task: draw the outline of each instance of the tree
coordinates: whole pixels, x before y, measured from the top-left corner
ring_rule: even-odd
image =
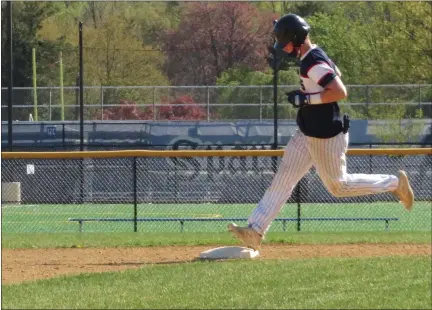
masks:
[[[432,28],[430,16],[432,6],[428,3],[375,3],[370,2],[358,4],[354,7],[346,3],[335,3],[331,14],[316,14],[308,19],[312,29],[311,35],[314,42],[323,47],[342,71],[343,79],[346,84],[414,84],[430,83],[432,76],[430,69],[432,62],[432,47],[431,32]],[[417,118],[419,114],[412,110],[412,106],[401,109],[397,104],[410,103],[415,103],[428,97],[428,92],[421,94],[412,88],[383,88],[375,87],[369,88],[348,88],[349,97],[347,101],[365,104],[361,106],[346,106],[342,104],[341,108],[354,118],[367,119],[392,119],[397,115],[402,118]],[[375,102],[388,104],[382,105],[378,113],[367,105]],[[428,115],[428,111],[424,108],[424,114]]]
[[[160,33],[167,29],[176,29],[180,21],[183,7],[179,2],[173,1],[168,1],[166,2],[128,2],[127,8],[124,8],[127,21],[130,28],[144,44],[157,47]]]
[[[205,108],[200,106],[194,101],[192,97],[188,96],[182,96],[172,101],[167,105],[161,106],[158,111],[154,111],[158,114],[157,119],[168,120],[203,120],[207,119],[207,112]],[[153,114],[153,110],[149,110],[150,113]],[[212,117],[209,115],[210,119]]]
[[[38,32],[41,28],[44,20],[56,13],[57,7],[51,2],[12,2],[13,16],[13,43],[12,47],[13,51],[13,64],[14,74],[12,83],[14,87],[31,87],[33,74],[32,67],[32,49],[36,48],[37,70],[37,80],[38,86],[46,86],[52,83],[51,65],[55,56],[62,47],[67,45],[61,37],[51,41],[44,40],[39,37]],[[2,40],[1,44],[2,52],[2,87],[7,87],[10,83],[8,73],[10,64],[8,40],[9,35],[6,23],[8,12],[2,8]],[[33,101],[33,93],[29,91],[17,90],[14,93],[14,105],[32,105]],[[13,120],[28,120],[29,113],[33,113],[33,108],[25,108],[13,109]],[[7,105],[7,97],[2,95],[2,105]],[[39,119],[46,119],[42,109],[39,114]],[[40,100],[49,98],[47,94],[40,94]],[[2,120],[6,120],[7,113],[3,113]]]
[[[85,64],[84,81],[86,85],[120,86],[135,86],[166,85],[169,84],[161,69],[164,61],[163,55],[158,51],[153,49],[149,46],[143,45],[141,41],[127,31],[127,25],[121,21],[121,18],[117,16],[106,17],[104,21],[99,23],[97,28],[90,26],[84,27],[84,37],[86,44],[84,51],[85,55]],[[153,94],[147,89],[133,88],[110,88],[105,90],[103,100],[103,105],[112,105],[122,99],[136,101],[140,104],[147,104],[151,102],[153,98]],[[92,97],[87,97],[86,102],[92,104],[100,104],[100,90],[92,93]]]
[[[239,66],[246,66],[254,70],[263,70],[266,66],[265,56],[267,51],[266,46],[269,42],[271,28],[272,15],[268,13],[262,13],[253,5],[247,3],[231,2],[222,2],[218,3],[198,3],[188,4],[176,30],[168,31],[161,36],[161,45],[167,56],[165,70],[173,85],[214,85],[217,79],[225,70]]]
[[[311,32],[312,40],[325,48],[330,57],[334,59],[344,75],[344,82],[351,84],[391,84],[406,83],[410,84],[429,83],[432,79],[432,75],[429,69],[432,65],[432,26],[430,16],[432,6],[426,2],[417,2],[413,3],[405,2],[390,3],[382,2],[364,2],[353,6],[347,3],[335,3],[331,13],[321,13],[308,18],[312,28]]]
[[[288,1],[284,1],[278,2],[272,1],[270,2],[255,2],[255,5],[259,8],[265,10],[269,10],[279,15],[280,17],[284,15],[289,13],[293,13],[306,18],[315,14],[320,13],[327,13],[331,12],[333,5],[331,2],[317,1],[319,2],[304,1],[294,2]]]
[[[32,85],[32,64],[31,62],[32,48],[39,46],[43,47],[45,42],[38,40],[37,33],[41,26],[42,21],[54,11],[51,3],[23,2],[12,2],[13,28],[13,40],[14,76],[13,85],[24,87]],[[8,75],[9,59],[9,46],[7,46],[9,35],[6,23],[8,19],[6,9],[2,9],[2,38],[1,42],[2,48],[2,86],[9,85]]]
[[[226,70],[217,81],[217,85],[222,86],[228,86],[230,87],[220,89],[218,92],[217,102],[221,104],[241,103],[243,106],[226,106],[216,107],[217,111],[221,118],[226,119],[273,119],[273,72],[270,68],[264,71],[254,71],[245,67]],[[284,118],[289,119],[295,117],[295,111],[291,105],[287,105],[286,97],[284,93],[299,86],[299,77],[294,67],[288,71],[283,70],[279,71],[278,88],[279,118]],[[258,85],[267,86],[260,89],[256,88],[252,90],[246,87],[240,87],[246,85]],[[250,106],[244,106],[246,104],[250,104]]]
[[[391,143],[403,143],[409,141],[417,141],[422,133],[424,127],[427,123],[427,120],[423,119],[423,114],[421,109],[408,109],[406,105],[402,104],[393,104],[390,113],[388,108],[384,106],[373,106],[370,110],[373,119],[380,120],[386,120],[375,127],[375,134],[382,142]],[[408,110],[414,113],[413,118],[407,119]]]
[[[141,30],[140,21],[134,9],[140,12],[145,12],[146,3],[113,3],[89,2],[84,5],[67,7],[63,7],[63,11],[44,23],[44,27],[40,32],[48,39],[52,39],[58,36],[64,37],[66,41],[75,43],[75,48],[63,51],[63,62],[65,69],[65,85],[74,85],[79,71],[78,62],[78,19],[83,21],[84,82],[85,86],[131,86],[168,85],[168,81],[161,70],[164,60],[162,53],[148,44],[143,44]],[[85,104],[100,105],[114,105],[122,99],[130,101],[135,101],[139,104],[149,104],[153,98],[152,92],[143,88],[106,88],[105,90],[97,89],[86,89],[84,95]],[[75,94],[68,92],[65,96],[65,104],[75,104]],[[85,110],[85,115],[89,116],[95,113],[96,108],[90,108],[90,111]],[[73,110],[67,109],[68,119],[74,118],[70,114]]]
[[[93,115],[93,119],[114,120],[171,120],[169,121],[178,120],[207,120],[207,110],[199,105],[189,96],[182,96],[171,100],[165,97],[162,101],[162,106],[154,108],[152,107],[147,107],[141,108],[136,102],[128,100],[121,100],[119,106],[110,108],[104,110],[103,114],[99,111]],[[212,118],[216,117],[213,114]]]
[[[86,68],[85,81],[87,85],[167,85],[167,81],[159,69],[163,63],[163,56],[160,52],[142,44],[142,42],[128,32],[127,27],[122,21],[120,17],[114,16],[110,16],[100,23],[98,27],[86,26],[84,30],[86,61]]]

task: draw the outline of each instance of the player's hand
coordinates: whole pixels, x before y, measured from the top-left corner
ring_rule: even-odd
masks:
[[[303,91],[297,90],[293,90],[295,91],[288,92],[286,93],[288,101],[289,102],[295,107],[298,108],[302,107],[306,105],[309,105],[310,103],[309,95],[302,92]]]

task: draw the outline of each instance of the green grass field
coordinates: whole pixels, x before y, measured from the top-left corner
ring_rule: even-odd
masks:
[[[77,232],[79,227],[78,222],[69,222],[68,218],[133,218],[134,212],[133,205],[115,204],[77,205],[38,205],[2,206],[2,232]],[[394,217],[400,219],[396,222],[390,222],[389,230],[395,231],[431,231],[432,213],[431,201],[417,202],[412,212],[406,212],[402,206],[398,203],[381,202],[357,204],[301,204],[301,217],[365,217],[371,218],[382,217]],[[230,217],[236,217],[247,218],[256,206],[252,204],[139,204],[137,210],[138,218],[180,218],[184,217],[220,219]],[[315,221],[309,222],[301,222],[301,231],[384,231],[385,225],[384,221],[370,222]],[[129,232],[134,230],[134,222],[88,222],[83,224],[83,231],[90,232]],[[180,222],[142,222],[138,224],[138,232],[180,232]],[[184,225],[184,232],[224,232],[227,222],[220,222],[189,222]],[[297,218],[297,206],[293,204],[287,204],[282,210],[278,217]],[[287,222],[286,231],[297,231],[297,222]],[[274,222],[270,231],[283,231],[281,222]]]
[[[87,309],[174,309],[182,308],[193,309],[217,309],[224,308],[249,309],[253,308],[314,309],[431,309],[431,301],[431,256],[383,257],[341,258],[323,258],[212,262],[195,261],[190,263],[143,265],[138,269],[115,272],[66,276],[17,284],[2,285],[2,309],[15,309],[47,308],[54,309],[76,308]],[[123,232],[103,233],[99,232],[83,233],[5,233],[2,237],[2,248],[22,248],[140,247],[174,245],[231,245],[239,243],[228,233],[183,233],[167,232],[163,233]],[[266,244],[280,243],[293,244],[362,244],[379,243],[430,244],[432,240],[431,231],[417,232],[388,231],[387,232],[270,232],[265,240]]]
[[[222,308],[241,309],[312,309],[431,309],[432,270],[432,256],[418,256],[405,256],[334,258],[321,258],[210,262],[196,261],[188,263],[164,264],[144,264],[137,269],[114,272],[79,274],[21,283],[2,285],[2,309],[52,308],[110,309],[218,309]],[[84,232],[78,233],[78,223],[69,223],[68,218],[76,217],[133,218],[133,205],[27,205],[27,206],[2,206],[2,249],[47,248],[67,248],[142,247],[196,245],[214,246],[240,244],[226,230],[226,222],[216,223],[186,223],[182,234],[178,223],[139,223],[138,232],[133,232],[133,223],[84,223]],[[302,217],[397,217],[399,221],[390,223],[390,231],[384,231],[384,222],[302,222],[302,232],[296,232],[296,223],[287,223],[287,231],[283,233],[281,223],[274,223],[265,240],[264,244],[380,244],[384,243],[431,244],[431,202],[417,202],[413,212],[407,212],[398,203],[356,204],[302,204]],[[232,205],[196,204],[186,205],[164,204],[138,205],[138,217],[202,217],[206,218],[247,217],[256,205]],[[297,217],[297,207],[293,205],[286,205],[279,217]]]
[[[2,287],[3,301],[2,309],[34,308],[125,309],[129,308],[142,309],[166,309],[170,308],[203,309],[219,309],[223,308],[252,309],[276,308],[283,309],[337,309],[431,309],[431,257],[388,257],[386,258],[365,258],[313,259],[235,262],[196,262],[185,264],[146,266],[139,269],[113,273],[89,274],[57,278],[16,285],[6,285]]]
[[[231,234],[224,232],[210,233],[212,232],[200,233],[180,233],[168,232],[164,233],[122,232],[103,233],[97,232],[85,232],[83,233],[4,233],[2,236],[2,248],[18,249],[33,248],[77,248],[94,247],[98,248],[105,247],[140,247],[163,246],[200,245],[237,245],[240,243],[233,238]],[[286,244],[370,244],[383,243],[388,244],[393,243],[430,244],[432,241],[432,236],[431,231],[419,232],[409,232],[390,231],[386,232],[285,232],[269,232],[266,236],[264,243],[273,244],[283,243]]]

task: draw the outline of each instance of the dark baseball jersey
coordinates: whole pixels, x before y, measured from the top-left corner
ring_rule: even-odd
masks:
[[[318,104],[304,106],[298,110],[297,119],[297,123],[301,131],[307,136],[319,138],[331,138],[342,132],[342,122],[339,107],[337,102],[332,103]],[[337,71],[335,65],[322,49],[314,45],[307,53],[303,55],[301,59],[300,70],[301,87],[302,91],[308,94],[313,94],[322,92],[327,85],[337,76]]]

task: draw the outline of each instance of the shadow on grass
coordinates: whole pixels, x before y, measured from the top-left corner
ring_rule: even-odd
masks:
[[[149,262],[122,262],[100,263],[86,263],[81,265],[88,266],[129,266],[160,265],[183,264],[187,263],[210,262],[223,262],[234,261],[238,261],[241,259],[218,259],[198,258],[192,258],[194,259],[175,260],[171,261]],[[69,265],[66,263],[44,263],[40,265],[47,266],[56,266]]]

